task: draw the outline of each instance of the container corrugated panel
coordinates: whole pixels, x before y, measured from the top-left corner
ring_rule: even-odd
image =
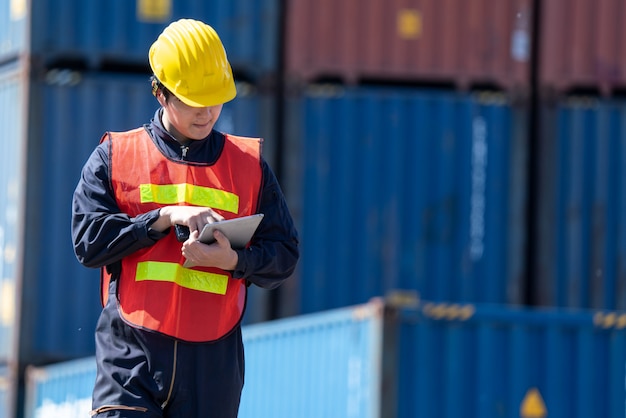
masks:
[[[290,308],[298,314],[362,303],[393,288],[414,289],[426,299],[499,303],[523,303],[522,261],[525,238],[524,204],[525,200],[526,109],[508,103],[503,95],[475,95],[441,91],[398,89],[355,88],[333,90],[322,95],[312,91],[290,104],[289,158],[300,163],[292,168],[287,188],[298,217],[301,245],[298,286],[293,286],[287,304],[297,300],[301,305]]]
[[[94,356],[41,367],[30,367],[26,369],[25,418],[52,417],[78,418],[88,416],[92,408],[92,395],[96,374],[96,361]]]
[[[246,382],[243,390],[239,418],[263,417],[287,418],[298,417],[329,417],[374,418],[379,416],[380,405],[382,332],[382,303],[372,303],[355,308],[349,308],[268,322],[244,327],[243,336],[246,349]]]
[[[28,190],[24,244],[26,249],[21,299],[23,303],[19,352],[22,363],[38,365],[90,355],[94,352],[93,332],[101,308],[99,297],[99,270],[86,268],[80,265],[74,256],[70,233],[71,203],[73,191],[79,179],[82,166],[98,143],[105,130],[124,130],[139,126],[150,119],[158,105],[148,90],[149,82],[148,76],[131,76],[93,75],[62,70],[52,70],[41,80],[32,80],[30,87],[28,150]]]
[[[140,126],[152,118],[158,104],[151,94],[148,76],[104,73],[82,73],[65,70],[51,70],[41,81],[33,81],[31,88],[29,147],[28,162],[29,169],[26,235],[24,245],[32,259],[26,262],[21,298],[24,302],[20,347],[22,362],[35,365],[90,355],[94,351],[93,333],[100,310],[99,291],[99,270],[82,267],[74,256],[70,234],[71,208],[72,195],[83,165],[106,130],[121,131]],[[231,127],[241,134],[266,136],[262,129],[269,129],[259,119],[259,108],[266,103],[259,96],[242,94],[240,98],[226,105],[223,111],[226,117],[221,123],[223,128]],[[247,322],[267,319],[267,295],[254,289],[249,292]]]
[[[543,90],[555,90],[560,92],[579,89],[594,89],[608,95],[615,89],[623,90],[626,86],[626,45],[622,41],[626,35],[626,29],[623,24],[626,19],[626,9],[622,0],[541,0],[541,38],[539,42],[540,56],[539,81]]]
[[[0,417],[7,418],[13,418],[15,415],[15,404],[16,396],[15,389],[17,384],[11,367],[6,364],[0,363]]]
[[[0,64],[13,60],[21,55],[25,54],[26,45],[27,23],[27,0],[12,0],[8,1],[3,1],[0,7]]]
[[[494,85],[501,88],[526,90],[529,84],[533,5],[531,0],[481,0],[469,2],[462,0],[345,0],[338,3],[332,0],[309,1],[305,0],[289,0],[287,7],[286,64],[289,77],[297,81],[309,81],[321,78],[338,78],[349,83],[365,80],[396,80],[447,83],[466,88],[475,85]]]
[[[398,363],[398,417],[455,417],[478,418],[487,417],[614,418],[623,417],[626,398],[624,387],[626,356],[626,315],[622,312],[601,311],[529,310],[514,309],[507,306],[442,304],[423,302],[418,310],[405,312],[400,317]]]
[[[559,102],[556,106],[545,104],[542,108],[542,136],[540,142],[541,172],[538,224],[539,243],[532,243],[538,262],[534,297],[539,304],[549,306],[626,310],[626,100],[580,99],[573,98]]]
[[[24,205],[25,165],[26,142],[23,140],[25,132],[26,120],[23,113],[26,105],[27,72],[19,65],[0,66],[0,264],[0,363],[5,362],[10,363],[15,361],[15,350],[19,318],[18,312],[20,305],[17,297],[19,276],[21,272],[20,265],[22,254],[22,234]]]
[[[32,0],[28,18],[32,21],[30,54],[45,66],[58,61],[80,63],[91,69],[99,69],[107,65],[148,65],[148,51],[150,46],[169,23],[180,18],[193,18],[205,21],[216,29],[222,40],[234,70],[247,76],[256,77],[273,72],[277,64],[278,0],[225,0],[206,2],[191,0],[115,0],[104,2],[87,2],[76,0],[60,2],[49,0]]]

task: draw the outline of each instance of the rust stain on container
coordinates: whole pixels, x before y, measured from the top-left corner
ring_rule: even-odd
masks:
[[[308,82],[331,78],[349,84],[365,81],[399,81],[440,84],[445,83],[463,88],[479,85],[488,85],[503,89],[526,89],[529,82],[531,25],[533,9],[531,0],[388,0],[345,0],[338,2],[331,0],[290,0],[288,6],[286,46],[287,73],[291,81]]]

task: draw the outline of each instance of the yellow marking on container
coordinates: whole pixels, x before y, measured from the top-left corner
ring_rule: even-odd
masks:
[[[137,19],[140,21],[150,23],[164,23],[170,20],[172,15],[172,0],[137,0]]]
[[[475,312],[475,307],[470,304],[465,305],[455,304],[449,305],[445,303],[436,304],[432,303],[426,303],[423,309],[424,314],[435,319],[455,320],[459,320],[463,321],[467,320],[473,316]]]
[[[521,404],[520,409],[520,418],[543,418],[547,416],[547,410],[543,399],[538,389],[536,388],[530,388],[527,392]]]
[[[475,307],[472,305],[466,305],[460,309],[460,319],[462,320],[466,320],[470,318],[474,315],[475,311]]]
[[[605,313],[601,312],[596,312],[593,317],[593,322],[595,326],[607,329],[611,328],[622,329],[626,328],[626,314],[618,314],[614,312],[609,312]]]
[[[399,36],[403,39],[416,39],[420,37],[422,33],[422,19],[421,14],[418,10],[412,9],[400,9],[397,15],[397,31]]]

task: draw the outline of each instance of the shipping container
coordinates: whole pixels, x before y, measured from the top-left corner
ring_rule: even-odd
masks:
[[[25,98],[27,93],[27,72],[18,65],[0,66],[0,215],[0,363],[11,363],[12,357],[10,353],[15,349],[16,344],[19,303],[17,295],[19,280],[21,273],[23,218],[19,215],[24,212],[25,161],[26,143],[23,139],[26,131],[26,120],[24,110],[27,102]]]
[[[626,101],[583,97],[564,99],[555,104],[543,103],[541,110],[541,135],[539,143],[539,205],[536,217],[538,242],[530,244],[536,253],[537,267],[533,275],[536,279],[534,300],[539,305],[578,308],[611,309],[625,310],[626,304]]]
[[[481,418],[486,417],[614,418],[623,417],[626,398],[624,387],[626,356],[626,316],[623,312],[607,311],[521,309],[503,305],[456,304],[422,301],[400,292],[385,301],[378,297],[365,304],[245,326],[242,331],[246,350],[246,380],[241,401],[239,417],[271,416],[277,418],[336,416],[355,418],[366,417],[374,418],[453,417]],[[28,370],[26,418],[49,417],[56,411],[65,418],[81,418],[88,411],[95,371],[95,357]]]
[[[38,66],[50,67],[62,65],[91,69],[148,67],[148,49],[168,23],[181,18],[195,18],[206,22],[216,29],[224,45],[235,73],[244,78],[260,78],[273,75],[277,65],[278,33],[278,0],[225,0],[206,2],[187,0],[115,0],[104,2],[89,2],[74,0],[60,2],[49,0],[11,0],[2,2],[0,13],[0,61],[18,54],[29,54]]]
[[[29,367],[26,372],[26,394],[24,410],[24,418],[72,418],[87,417],[92,409],[91,397],[96,375],[96,364],[95,357],[88,357],[41,367]]]
[[[239,414],[239,418],[268,417],[328,417],[332,416],[377,418],[380,405],[382,330],[382,303],[373,303],[359,308],[348,308],[246,326],[243,330],[243,337],[246,350],[246,378]]]
[[[397,417],[453,417],[480,418],[484,417],[623,418],[625,413],[626,316],[625,312],[543,309],[519,309],[506,306],[422,302],[418,308],[398,312],[396,345],[397,395]]]
[[[429,300],[520,304],[524,302],[525,281],[523,275],[525,231],[527,111],[524,105],[513,105],[501,94],[473,94],[398,88],[320,88],[311,88],[288,104],[287,160],[291,163],[286,189],[296,216],[301,240],[301,257],[298,268],[298,280],[285,285],[281,308],[287,316],[362,303],[393,288],[413,289]]]
[[[21,302],[18,297],[20,289],[20,278],[22,273],[23,241],[23,217],[25,193],[24,188],[26,144],[23,140],[27,122],[24,116],[26,101],[28,72],[15,61],[0,67],[0,417],[12,417],[16,410],[17,394],[17,360],[14,354],[16,349],[19,330],[19,310]]]
[[[287,5],[287,22],[285,42],[287,76],[291,83],[305,83],[322,79],[333,79],[348,83],[391,81],[444,84],[465,89],[477,86],[511,90],[527,95],[530,79],[530,70],[533,5],[533,0],[383,0],[345,0],[338,3],[332,0],[288,0]]]
[[[540,0],[541,27],[538,47],[540,57],[539,61],[538,78],[542,94],[549,95],[555,92],[562,93],[580,90],[597,92],[607,95],[616,91],[623,92],[626,87],[626,45],[622,41],[626,35],[626,28],[623,23],[626,19],[626,9],[622,0]]]
[[[119,131],[130,129],[149,122],[159,105],[150,92],[149,75],[80,72],[64,69],[53,69],[41,76],[10,72],[1,77],[0,91],[1,115],[7,118],[1,129],[7,133],[2,136],[0,183],[8,198],[0,200],[0,207],[7,216],[0,221],[3,255],[0,261],[2,275],[0,281],[0,353],[7,362],[36,365],[93,355],[95,324],[101,308],[99,298],[99,270],[82,267],[74,256],[70,233],[71,199],[83,165],[106,130]],[[267,137],[265,147],[270,161],[273,157],[272,120],[272,97],[259,95],[251,87],[239,84],[239,98],[225,105],[217,129],[233,129],[232,133]],[[267,292],[251,286],[245,322],[250,323],[267,319],[269,312]],[[28,129],[19,130],[21,121],[28,122]],[[23,252],[25,259],[20,265],[18,255]]]

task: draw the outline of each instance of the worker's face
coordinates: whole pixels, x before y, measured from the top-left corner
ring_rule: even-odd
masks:
[[[220,115],[223,106],[222,104],[208,107],[192,107],[187,105],[173,95],[170,95],[167,101],[161,92],[157,97],[164,110],[163,115],[163,123],[168,132],[180,142],[185,143],[191,140],[200,140],[205,138],[209,135]]]

